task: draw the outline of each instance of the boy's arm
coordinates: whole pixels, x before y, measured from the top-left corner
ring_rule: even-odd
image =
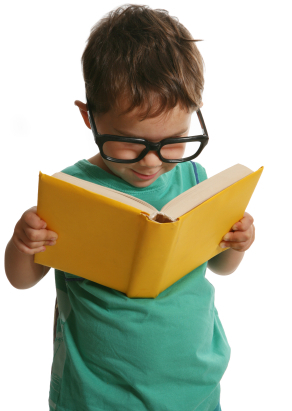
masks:
[[[7,245],[5,253],[5,269],[7,277],[10,282],[15,288],[22,289],[26,289],[32,287],[36,284],[46,275],[50,268],[34,263],[34,254],[43,250],[45,250],[45,245],[54,245],[56,242],[57,234],[46,229],[46,223],[37,216],[35,206],[25,212],[15,227],[13,236]]]
[[[7,277],[11,284],[16,288],[21,289],[25,289],[33,287],[36,284],[46,275],[50,268],[34,263],[34,255],[25,254],[19,251],[11,239],[7,245],[5,255],[5,269]]]
[[[217,255],[208,261],[208,268],[215,273],[221,275],[227,275],[233,273],[239,265],[244,256],[244,252],[251,246],[254,241],[255,237],[255,228],[253,224],[253,220],[252,216],[247,213],[245,213],[243,218],[232,227],[232,231],[228,233],[224,236],[223,240],[220,244],[221,248],[229,247],[229,249]]]

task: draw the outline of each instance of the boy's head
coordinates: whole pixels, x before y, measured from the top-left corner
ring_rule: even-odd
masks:
[[[164,138],[174,136],[188,136],[191,114],[202,105],[202,93],[204,84],[203,71],[203,60],[190,34],[186,28],[164,10],[153,10],[146,6],[134,5],[125,5],[111,12],[94,26],[89,37],[88,42],[82,57],[83,71],[87,98],[91,108],[97,129],[100,134],[127,135],[141,137],[153,141],[159,141]],[[143,180],[125,178],[124,173],[118,173],[120,164],[109,162],[97,156],[97,165],[117,175],[136,186],[144,187],[152,183],[159,175],[172,169],[176,164],[161,164],[161,173],[156,173],[154,179]],[[160,167],[161,162],[155,153],[151,152],[144,158],[154,156],[158,161],[145,166],[145,162],[133,163],[132,168],[149,175]],[[89,127],[85,104],[77,102],[86,123]],[[131,164],[127,164],[122,167],[130,168]]]
[[[127,100],[129,112],[135,107],[143,107],[148,115],[154,116],[179,104],[188,110],[193,111],[199,108],[201,101],[204,83],[203,72],[203,61],[194,41],[187,29],[175,18],[170,16],[166,10],[153,10],[146,6],[132,5],[126,5],[111,12],[93,27],[82,57],[83,71],[87,96],[91,104],[93,114],[97,115],[105,113],[117,104]]]

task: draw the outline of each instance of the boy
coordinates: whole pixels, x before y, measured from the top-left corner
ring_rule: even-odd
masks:
[[[167,289],[154,299],[131,299],[119,292],[68,273],[55,270],[58,312],[49,401],[51,411],[118,411],[219,411],[220,381],[229,361],[230,350],[214,304],[214,288],[205,278],[206,262]],[[203,167],[184,160],[194,159],[200,150],[189,151],[187,140],[192,114],[202,106],[201,96],[203,89],[203,61],[189,32],[175,19],[162,10],[152,10],[145,6],[124,6],[111,13],[93,28],[82,58],[87,100],[87,104],[76,101],[85,123],[92,131],[101,151],[88,160],[82,160],[62,171],[67,173],[135,196],[153,205],[159,210],[170,200],[207,177]],[[34,263],[33,255],[56,243],[58,234],[46,229],[46,223],[38,217],[35,206],[25,212],[16,225],[14,233],[6,248],[5,265],[7,276],[12,285],[18,288],[32,288],[50,269]],[[253,218],[246,213],[244,218],[235,224],[232,232],[226,234],[221,246],[230,248],[208,262],[208,267],[216,273],[223,275],[233,272],[254,240]]]

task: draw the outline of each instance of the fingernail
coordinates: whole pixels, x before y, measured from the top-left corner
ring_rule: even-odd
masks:
[[[229,240],[229,236],[227,235],[226,234],[223,238],[224,241],[228,241]]]
[[[237,230],[238,229],[236,225],[235,224],[232,228],[233,230]]]
[[[219,246],[222,248],[225,248],[225,245],[222,241]]]

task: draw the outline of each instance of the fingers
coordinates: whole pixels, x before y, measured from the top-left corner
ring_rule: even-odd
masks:
[[[244,215],[244,217],[232,227],[233,230],[238,231],[244,231],[248,230],[251,225],[252,225],[254,221],[253,217],[249,214],[245,212]]]
[[[45,246],[51,246],[55,245],[58,237],[57,233],[46,229],[47,224],[36,214],[37,208],[33,207],[26,211],[16,225],[12,239],[15,245],[18,249],[20,251],[27,254],[34,254],[40,252],[45,251]]]
[[[251,241],[241,242],[222,242],[220,243],[220,247],[225,248],[231,248],[235,250],[240,251],[242,252],[247,250],[252,244],[254,240],[254,239],[249,240]]]
[[[253,224],[253,218],[249,213],[245,213],[243,218],[235,224],[232,229],[236,231],[231,231],[224,236],[221,243],[220,242],[220,247],[225,248],[227,247],[232,248],[238,251],[245,251],[251,246],[254,241],[255,237],[255,228]]]
[[[12,240],[17,249],[21,252],[26,254],[33,255],[39,252],[41,252],[45,251],[45,247],[43,246],[41,246],[33,248],[28,247],[19,237],[15,236],[13,236]]]
[[[37,230],[32,228],[28,226],[24,227],[24,228],[22,233],[20,233],[20,237],[23,242],[30,248],[35,248],[40,246],[41,245],[52,245],[56,244],[57,234],[49,230],[45,229]]]
[[[37,207],[32,207],[23,214],[22,218],[25,223],[30,227],[33,229],[34,229],[38,230],[46,227],[46,222],[41,219],[37,214]]]
[[[226,234],[223,238],[223,241],[233,242],[236,243],[249,241],[251,238],[253,233],[253,229],[249,229],[245,231],[240,231],[230,232]]]
[[[56,240],[58,236],[55,232],[45,229],[34,229],[27,225],[23,225],[23,232],[28,240],[28,241],[33,242],[47,241],[52,240]],[[24,242],[26,237],[22,236],[22,238]]]

